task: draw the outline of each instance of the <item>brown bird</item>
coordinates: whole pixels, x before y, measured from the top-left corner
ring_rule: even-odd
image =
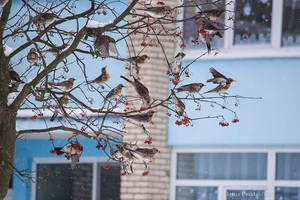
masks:
[[[181,92],[185,92],[189,94],[192,94],[200,92],[200,91],[205,85],[202,83],[192,83],[190,84],[184,85],[178,88],[176,88],[177,93]]]
[[[202,42],[206,43],[206,44],[208,51],[208,55],[211,51],[211,42],[216,34],[219,38],[223,38],[223,35],[220,29],[219,29],[215,26],[209,22],[207,21],[202,21],[204,22],[200,24],[198,32],[199,34],[199,38],[200,38]]]
[[[69,78],[68,80],[61,82],[56,83],[52,82],[49,82],[49,85],[54,86],[56,86],[60,89],[66,92],[67,92],[72,89],[73,85],[74,85],[74,81],[77,79],[73,78]]]
[[[77,142],[72,142],[67,144],[63,147],[55,147],[54,149],[57,155],[59,155],[66,154],[64,155],[68,158],[67,159],[71,158],[72,164],[71,163],[71,168],[74,169],[77,163],[78,163],[83,150],[83,146]]]
[[[60,105],[63,107],[67,106],[67,105],[69,101],[68,96],[69,95],[65,94],[60,98],[58,100]],[[58,115],[59,111],[59,110],[60,109],[56,108],[51,118],[50,117],[50,121],[54,121]]]
[[[110,76],[107,72],[106,70],[106,66],[101,69],[102,72],[100,76],[90,82],[91,83],[95,83],[99,85],[106,83],[110,78]]]
[[[207,82],[211,82],[215,84],[220,84],[217,87],[204,93],[218,93],[220,96],[222,93],[226,93],[226,92],[230,87],[232,82],[234,82],[236,81],[231,78],[228,78],[219,72],[215,69],[214,68],[210,68],[210,72],[212,73],[213,77],[212,79],[207,80]]]
[[[57,56],[59,54],[65,49],[69,47],[69,44],[63,44],[63,45],[51,48],[44,51],[43,52],[51,53],[52,55]]]
[[[124,85],[120,84],[119,85],[111,90],[110,91],[106,96],[105,98],[105,102],[107,99],[108,101],[118,98],[121,94],[122,90],[124,87]]]
[[[131,119],[139,123],[148,123],[152,122],[152,118],[155,112],[156,111],[150,110],[148,112],[139,114],[124,116],[125,117],[129,119]]]
[[[50,24],[52,23],[59,18],[56,14],[52,13],[39,13],[38,15],[32,18],[32,22],[35,24],[43,24],[41,25]]]
[[[96,50],[99,51],[100,55],[102,58],[106,58],[109,57],[109,51],[111,51],[119,56],[121,56],[120,55],[116,47],[116,41],[112,37],[105,35],[101,35],[103,36],[98,36],[95,41],[94,44]]]
[[[186,55],[182,52],[180,52],[175,56],[174,61],[171,66],[171,73],[174,77],[176,82],[178,83],[180,78],[181,64],[182,60],[185,56]]]
[[[201,18],[206,18],[210,20],[216,20],[220,18],[225,11],[225,9],[221,8],[219,9],[214,9],[206,10],[198,12],[198,13],[195,17],[196,19]]]
[[[138,10],[142,10],[147,14],[154,18],[161,18],[166,16],[170,14],[171,13],[171,9],[170,6],[169,6],[165,5],[167,6],[153,7],[149,7],[144,9],[142,8],[135,9]]]
[[[171,90],[172,96],[172,102],[175,110],[179,118],[180,117],[183,115],[183,114],[185,110],[185,104],[178,98],[173,90]]]
[[[25,83],[25,82],[21,80],[19,74],[15,71],[14,71],[12,67],[9,67],[9,74],[11,81],[15,82],[24,83]]]
[[[212,67],[208,70],[210,70],[210,72],[213,76],[213,78],[208,80],[207,81],[207,82],[211,82],[215,84],[225,83],[229,81],[227,80],[231,80],[231,82],[235,80],[232,80],[234,79],[228,78],[216,70],[216,69]]]
[[[148,162],[153,158],[156,153],[160,153],[160,151],[156,148],[137,148],[136,150],[132,151],[133,154],[136,158],[147,161]]]
[[[147,107],[146,108],[150,105],[150,101],[151,101],[148,89],[139,81],[134,77],[133,76],[134,81],[132,81],[123,76],[119,76],[122,78],[131,84],[132,84],[138,94],[141,98],[143,102],[143,107]]]
[[[150,57],[146,55],[141,55],[143,56],[136,56],[128,58],[127,60],[134,65],[136,65],[136,66],[144,64],[147,60],[150,60]]]
[[[35,48],[31,48],[28,54],[27,55],[27,61],[31,64],[36,64],[38,60],[39,57],[37,53],[35,52],[37,52]]]

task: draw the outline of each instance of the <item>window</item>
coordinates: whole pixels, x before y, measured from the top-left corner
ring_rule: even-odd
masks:
[[[217,37],[214,38],[212,44],[215,53],[203,56],[204,59],[233,58],[257,58],[290,57],[300,57],[300,0],[260,0],[256,1],[248,0],[234,0],[214,1],[210,0],[206,1],[202,0],[191,1],[185,0],[186,7],[182,8],[183,13],[182,17],[186,19],[192,17],[200,10],[207,10],[220,7],[225,7],[227,11],[215,22],[219,28],[229,28],[224,33],[224,37],[221,39]],[[194,59],[199,56],[199,49],[203,54],[206,50],[205,45],[200,40],[198,44],[195,39],[198,35],[199,20],[188,20],[182,24],[186,56],[186,59]],[[192,2],[197,8],[189,6]],[[223,27],[219,24],[225,24]],[[218,2],[213,4],[210,2]]]
[[[170,200],[267,200],[271,199],[280,200],[284,200],[299,199],[300,195],[300,149],[284,148],[285,149],[265,148],[181,148],[177,147],[172,149],[171,184]]]
[[[103,168],[102,166],[107,164],[106,162],[102,162],[96,159],[82,158],[81,161],[73,171],[71,168],[70,163],[68,163],[64,160],[60,163],[54,158],[52,162],[48,159],[38,158],[35,159],[33,167],[36,172],[36,183],[33,184],[32,189],[32,200],[55,200],[59,199],[70,200],[110,200],[116,200],[120,199],[120,166],[115,163],[110,163],[111,165],[109,170]]]

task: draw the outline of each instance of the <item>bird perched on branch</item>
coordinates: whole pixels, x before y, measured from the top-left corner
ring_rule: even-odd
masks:
[[[67,105],[69,101],[68,96],[69,95],[65,94],[60,98],[59,97],[58,102],[61,106],[62,107],[68,106]],[[50,121],[54,121],[58,114],[59,110],[59,108],[56,108],[51,118],[50,117]]]
[[[39,14],[32,18],[31,17],[31,21],[35,24],[43,24],[41,25],[50,24],[52,23],[59,18],[56,14],[52,13],[39,13]]]
[[[181,64],[182,60],[185,56],[186,55],[182,52],[179,52],[175,57],[173,63],[171,65],[170,72],[174,77],[176,82],[178,83],[179,81],[181,68]]]
[[[128,59],[126,60],[134,65],[139,66],[143,64],[148,60],[150,60],[150,57],[144,54],[145,55],[140,56],[136,56],[128,58]]]
[[[138,94],[141,98],[143,103],[143,107],[146,108],[150,105],[150,101],[151,101],[149,93],[149,90],[139,81],[134,77],[133,76],[134,81],[132,81],[123,76],[119,76],[122,78],[131,84],[132,84]]]
[[[57,56],[59,54],[65,49],[69,47],[69,44],[63,44],[63,45],[51,48],[44,51],[45,52],[50,53],[55,56]]]
[[[12,82],[25,83],[25,82],[21,80],[19,74],[15,71],[14,71],[12,67],[9,67],[9,76]]]
[[[57,87],[65,92],[67,92],[72,89],[73,85],[74,85],[74,81],[77,79],[73,78],[69,78],[68,80],[61,82],[56,83],[52,82],[49,82],[49,85],[53,86],[57,86]]]
[[[65,155],[67,159],[71,158],[72,164],[71,163],[71,167],[73,170],[78,162],[79,164],[79,160],[83,150],[83,146],[77,142],[72,142],[67,144],[63,147],[55,147],[54,149],[57,155],[60,155],[65,154]]]
[[[202,18],[206,18],[210,20],[216,20],[220,18],[225,11],[225,9],[224,8],[220,8],[218,9],[214,9],[206,10],[198,12],[195,16],[195,19]]]
[[[167,6],[152,7],[148,7],[144,9],[145,8],[138,8],[135,10],[143,10],[145,13],[154,18],[161,18],[166,16],[170,14],[171,12],[171,7],[166,5]]]
[[[175,90],[171,90],[172,96],[172,101],[174,108],[175,109],[178,116],[179,117],[181,117],[183,114],[185,110],[185,105],[176,95],[174,91]]]
[[[177,93],[181,92],[185,92],[189,94],[192,94],[200,92],[200,91],[205,85],[202,83],[192,83],[190,84],[184,85],[178,88],[176,88]]]
[[[132,151],[133,156],[137,159],[142,161],[143,162],[145,167],[145,171],[147,171],[148,167],[148,163],[151,162],[152,158],[158,153],[160,153],[160,151],[156,148],[137,148],[137,149]]]
[[[111,90],[110,91],[106,96],[105,99],[105,101],[109,100],[108,101],[118,98],[121,94],[122,90],[124,87],[124,85],[120,84],[119,85]]]
[[[112,37],[105,35],[101,35],[103,36],[98,36],[95,41],[94,44],[95,49],[99,52],[101,57],[105,59],[105,58],[109,57],[109,51],[111,51],[119,56],[121,56],[120,55],[117,49],[116,45],[116,41]]]
[[[228,78],[219,72],[215,69],[214,68],[210,68],[210,72],[212,73],[213,77],[212,79],[207,80],[207,82],[211,82],[215,84],[220,84],[217,87],[211,90],[204,93],[217,93],[219,94],[226,93],[226,92],[230,87],[232,82],[236,81],[231,78]]]
[[[106,69],[107,67],[106,66],[102,68],[101,71],[102,72],[100,76],[95,79],[91,81],[89,82],[91,83],[95,83],[99,85],[106,83],[110,78],[110,76],[107,72]]]
[[[39,57],[37,53],[35,52],[37,52],[35,48],[31,48],[28,54],[27,55],[27,61],[31,64],[36,64],[38,60]]]
[[[148,123],[152,122],[153,114],[154,116],[155,111],[151,110],[145,113],[137,114],[133,115],[123,116],[129,119],[131,119],[139,123]]]
[[[206,43],[207,48],[208,52],[208,55],[211,51],[211,42],[215,36],[216,34],[219,38],[223,38],[222,30],[220,29],[219,29],[211,23],[205,20],[202,20],[204,21],[200,24],[198,32],[199,34],[199,38],[200,38],[202,42]]]

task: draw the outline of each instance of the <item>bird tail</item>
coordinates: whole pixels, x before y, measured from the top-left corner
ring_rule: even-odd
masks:
[[[121,75],[120,77],[127,81],[127,82],[132,83],[132,81]]]
[[[214,78],[210,79],[205,82],[212,82]]]
[[[177,93],[182,92],[184,90],[181,88],[177,88],[175,89]]]
[[[55,110],[51,118],[50,117],[50,121],[54,121],[58,115],[58,110]]]
[[[54,150],[55,150],[57,155],[61,155],[65,153],[66,152],[60,151],[64,148],[62,147],[55,147]]]
[[[210,54],[211,50],[211,46],[210,42],[206,42],[208,52],[208,56]]]
[[[219,38],[223,38],[223,34],[219,31],[217,31],[216,34]]]

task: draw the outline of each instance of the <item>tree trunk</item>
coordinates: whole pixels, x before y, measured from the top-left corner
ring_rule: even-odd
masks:
[[[7,193],[10,179],[12,174],[12,170],[14,155],[15,144],[16,138],[16,116],[14,112],[8,110],[4,110],[0,108],[0,178],[0,200],[4,199]]]

